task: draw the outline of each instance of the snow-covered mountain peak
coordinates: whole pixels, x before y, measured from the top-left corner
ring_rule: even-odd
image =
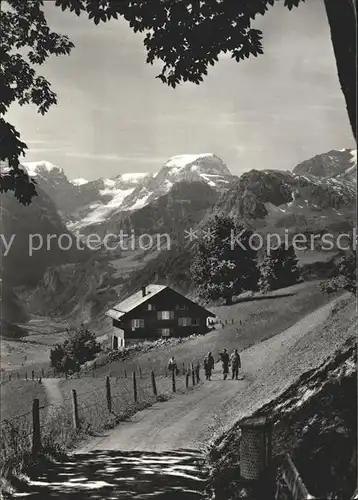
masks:
[[[40,161],[22,162],[22,166],[24,166],[29,176],[34,177],[44,172],[52,172],[54,171],[63,172],[63,169],[45,160]]]
[[[162,170],[166,172],[170,177],[177,176],[181,177],[186,176],[191,172],[199,176],[202,174],[207,175],[209,174],[214,175],[231,176],[231,173],[228,168],[220,158],[213,153],[201,153],[199,154],[184,154],[171,157],[165,164]]]
[[[213,158],[215,154],[211,153],[204,153],[200,154],[188,154],[176,155],[172,157],[167,161],[165,165],[166,167],[181,168],[185,167],[190,164],[201,158]]]
[[[121,180],[125,182],[138,183],[144,178],[148,176],[149,174],[147,173],[140,172],[136,173],[128,173],[122,174],[119,176],[118,176]]]
[[[84,185],[89,183],[90,182],[86,179],[82,178],[78,178],[74,179],[70,181],[73,185],[78,186]]]

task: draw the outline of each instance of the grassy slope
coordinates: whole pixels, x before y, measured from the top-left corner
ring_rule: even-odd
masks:
[[[27,412],[31,412],[32,408],[33,399],[37,397],[40,401],[40,405],[46,404],[46,397],[44,389],[42,385],[35,381],[27,380],[29,381],[21,380],[13,380],[10,382],[2,382],[0,386],[1,404],[0,414],[1,420],[8,419],[10,420]]]
[[[350,498],[356,481],[356,457],[355,453],[357,408],[356,377],[354,368],[356,361],[355,333],[357,318],[355,303],[352,298],[342,302],[319,329],[297,344],[296,349],[301,360],[305,348],[314,356],[317,347],[324,342],[332,353],[319,367],[312,369],[303,375],[279,397],[260,409],[258,413],[267,415],[273,420],[273,457],[278,464],[285,453],[290,453],[310,492],[321,498]],[[213,472],[212,486],[216,492],[218,500],[237,499],[244,498],[241,494],[241,490],[244,485],[239,479],[240,447],[240,435],[237,424],[217,441],[211,453]],[[256,498],[251,492],[245,497],[249,500]],[[279,499],[286,500],[286,496],[282,494]],[[334,492],[339,496],[330,496]]]
[[[137,353],[124,361],[117,361],[97,369],[96,374],[98,381],[82,380],[64,382],[63,389],[66,398],[68,395],[70,382],[75,383],[79,393],[86,392],[93,383],[98,387],[98,383],[103,387],[104,376],[110,372],[113,377],[123,377],[125,369],[129,377],[132,371],[139,372],[139,366],[145,379],[153,368],[157,375],[164,375],[167,362],[170,356],[175,355],[179,365],[201,360],[210,349],[216,357],[225,346],[229,351],[236,347],[243,349],[279,333],[292,325],[306,315],[332,299],[321,293],[316,282],[307,282],[254,300],[240,302],[231,306],[219,306],[211,309],[224,321],[228,321],[224,328],[219,327],[206,335],[191,339],[170,347],[163,347],[144,353]],[[37,383],[14,380],[10,383],[6,382],[1,385],[1,394],[3,405],[4,418],[31,410],[32,399],[44,390]],[[231,323],[234,318],[235,324]]]
[[[125,370],[129,373],[137,370],[140,365],[143,373],[148,372],[154,368],[157,373],[164,373],[167,362],[170,356],[174,355],[179,365],[196,361],[202,361],[208,351],[212,351],[215,358],[224,347],[231,351],[235,348],[244,349],[253,344],[260,342],[277,334],[291,326],[303,317],[333,299],[321,293],[317,286],[317,282],[306,282],[268,295],[264,297],[240,302],[231,306],[212,307],[211,310],[218,315],[220,319],[229,321],[224,328],[219,327],[206,335],[185,341],[178,345],[171,347],[161,348],[142,354],[138,354],[124,361],[118,361],[97,370],[97,374],[111,372],[113,376],[122,376]]]

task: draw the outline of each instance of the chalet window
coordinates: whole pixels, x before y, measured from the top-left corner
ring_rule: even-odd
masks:
[[[139,328],[144,328],[144,319],[132,319],[131,326],[132,324],[132,330]]]
[[[188,308],[186,304],[177,304],[176,309],[179,310],[187,310]]]
[[[188,317],[182,317],[178,318],[178,325],[181,326],[190,326],[192,323],[192,318]]]
[[[161,335],[163,337],[169,337],[171,334],[171,329],[169,328],[162,328],[158,330],[159,335]]]
[[[200,322],[199,318],[192,318],[192,323],[191,321],[192,326],[199,326]]]
[[[174,311],[158,311],[157,315],[157,319],[160,320],[167,320],[174,319]]]
[[[150,311],[154,311],[155,309],[155,305],[153,304],[149,304],[151,303],[147,304],[147,310]]]

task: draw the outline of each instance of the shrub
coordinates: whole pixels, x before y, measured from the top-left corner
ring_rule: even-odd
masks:
[[[57,344],[51,351],[50,356],[51,366],[60,372],[74,372],[79,371],[81,366],[88,361],[92,361],[101,350],[100,344],[96,340],[95,334],[83,326],[82,325],[79,329],[67,329],[68,337],[62,344]]]

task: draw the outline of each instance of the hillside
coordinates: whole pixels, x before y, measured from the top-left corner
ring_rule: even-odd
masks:
[[[302,162],[293,169],[293,173],[301,175],[309,174],[321,178],[328,177],[346,180],[356,182],[357,166],[357,150],[345,149],[341,150],[332,150],[323,154],[317,155],[312,158]]]
[[[217,201],[219,196],[217,191],[203,181],[181,181],[174,184],[168,193],[163,195],[141,208],[129,213],[125,212],[116,213],[112,215],[104,222],[100,225],[87,226],[86,230],[89,232],[93,231],[103,236],[110,233],[115,234],[119,234],[121,230],[126,234],[130,235],[132,231],[138,237],[144,234],[169,234],[172,239],[180,240],[184,233],[184,229],[189,228],[194,226],[202,220],[206,213],[210,211]]]
[[[23,166],[36,181],[39,187],[52,199],[68,229],[85,233],[95,231],[103,234],[107,226],[111,227],[114,221],[121,218],[126,213],[132,213],[154,202],[159,198],[169,192],[174,185],[183,181],[188,183],[197,182],[205,183],[217,192],[227,189],[228,185],[235,178],[221,159],[211,153],[206,154],[187,154],[174,156],[167,161],[158,172],[152,174],[142,173],[133,173],[121,174],[112,178],[101,178],[90,181],[83,179],[68,180],[62,168],[45,161],[23,163]]]
[[[2,194],[0,211],[1,219],[1,232],[9,243],[13,237],[12,246],[7,253],[2,241],[2,266],[1,271],[3,280],[8,282],[9,286],[35,285],[49,266],[57,265],[62,263],[77,262],[84,260],[88,255],[87,249],[79,250],[74,235],[69,232],[57,211],[56,207],[52,200],[41,188],[37,187],[37,195],[29,206],[25,206],[19,203],[12,193]]]
[[[240,379],[223,381],[220,363],[216,364],[211,381],[201,381],[195,386],[159,400],[111,428],[107,425],[106,429],[82,444],[68,457],[28,473],[19,485],[19,492],[30,492],[32,498],[38,499],[49,496],[76,498],[80,495],[96,498],[123,493],[123,483],[130,498],[146,493],[153,495],[183,497],[188,478],[193,480],[188,497],[206,498],[212,492],[219,500],[240,499],[256,500],[257,496],[251,495],[249,484],[239,484],[239,438],[237,423],[242,417],[263,412],[272,415],[274,422],[273,444],[275,464],[280,465],[280,454],[289,449],[310,490],[320,498],[350,498],[356,483],[355,430],[356,415],[354,375],[355,353],[354,339],[355,303],[343,296],[308,314],[302,310],[300,319],[289,317],[290,308],[285,308],[277,296],[275,320],[279,327],[279,320],[286,316],[291,323],[289,329],[283,325],[274,336],[264,339],[266,316],[262,315],[260,331],[247,349],[237,337],[236,345],[240,342],[242,366]],[[106,422],[109,414],[102,399],[98,403],[98,391],[104,388],[103,377],[87,377],[80,380],[50,380],[46,387],[48,397],[67,411],[62,401],[75,383],[79,391],[85,387],[85,406],[80,408],[81,421],[89,426],[93,419],[89,407],[96,406],[98,418]],[[200,339],[190,339],[171,349],[165,349],[164,359],[174,353],[177,360],[199,360]],[[154,363],[157,375],[164,362],[163,353],[156,353],[162,365],[157,364],[154,350],[132,360],[142,366],[143,379],[138,377],[138,386],[141,390]],[[102,374],[108,374],[113,386],[122,387],[120,405],[127,396],[125,379],[114,378],[123,375],[123,362],[103,367]],[[208,470],[203,451],[213,444],[211,456],[212,490],[204,492]],[[222,348],[225,330],[215,332]],[[163,472],[163,463],[170,464],[171,478]],[[286,500],[285,491],[281,488],[278,498]],[[176,383],[182,387],[185,378],[179,376]],[[178,449],[184,460],[178,467]],[[142,403],[146,393],[141,392],[139,398]],[[337,333],[337,324],[345,326]],[[306,305],[312,306],[312,301],[306,300]],[[67,480],[69,473],[73,481]]]
[[[288,356],[273,364],[268,371],[264,387],[268,387],[283,373],[287,373],[292,382],[288,384],[285,390],[281,387],[278,395],[270,399],[271,394],[267,394],[267,401],[251,414],[256,416],[264,414],[270,418],[273,424],[273,454],[274,464],[279,468],[286,453],[290,454],[309,492],[317,498],[325,498],[350,499],[356,486],[357,470],[356,440],[357,400],[355,363],[357,359],[357,352],[355,340],[356,318],[354,299],[342,299],[336,304],[325,322],[296,343],[295,348]],[[218,500],[238,499],[256,500],[256,495],[240,478],[240,444],[241,434],[237,423],[240,419],[238,414],[236,424],[225,431],[216,441],[211,451],[211,464],[214,472],[211,485]],[[276,485],[280,487],[278,499],[288,500],[292,498],[281,480]],[[255,399],[262,391],[262,385],[252,384],[251,389]],[[231,406],[232,413],[238,412],[234,400]],[[291,366],[294,373],[287,372],[287,366]],[[245,397],[240,403],[244,406],[247,401]],[[305,364],[306,371],[301,370]]]
[[[133,193],[148,185],[153,196],[140,208],[132,211],[117,209],[109,213],[110,202],[98,208],[100,216],[97,222],[90,224],[90,218],[81,230],[98,233],[102,237],[109,233],[117,234],[121,231],[127,234],[134,233],[135,251],[128,246],[126,251],[117,246],[116,250],[102,249],[83,263],[50,267],[27,302],[30,311],[42,314],[50,314],[98,322],[107,306],[118,297],[122,297],[134,292],[145,283],[154,282],[171,284],[184,293],[194,293],[189,271],[194,245],[185,238],[185,228],[201,229],[210,216],[217,213],[235,216],[254,230],[264,234],[271,232],[282,234],[287,230],[289,241],[295,233],[301,232],[309,237],[313,234],[321,236],[329,231],[336,235],[341,232],[351,232],[355,222],[356,185],[346,173],[352,173],[354,153],[350,150],[325,153],[295,167],[292,171],[250,171],[237,178],[231,175],[224,164],[214,155],[185,155],[174,157],[155,175],[119,176],[116,182],[129,182],[136,183]],[[327,277],[335,269],[337,249],[323,250],[319,242],[315,242],[315,249],[299,253],[303,274],[307,279]],[[138,249],[138,239],[141,234],[166,234],[170,235],[170,246],[161,251],[156,248]],[[91,183],[83,180],[71,184],[81,188],[91,189]],[[115,182],[106,180],[108,191],[117,189]],[[44,265],[37,271],[39,275],[44,272]],[[336,175],[331,177],[334,168]]]
[[[242,175],[221,198],[214,209],[215,213],[235,216],[245,221],[255,228],[268,231],[274,228],[285,228],[293,232],[298,232],[308,229],[312,231],[323,229],[329,230],[331,226],[344,226],[346,222],[352,226],[355,217],[356,185],[352,182],[329,177],[304,176],[289,172],[277,171],[259,171],[253,170]]]

